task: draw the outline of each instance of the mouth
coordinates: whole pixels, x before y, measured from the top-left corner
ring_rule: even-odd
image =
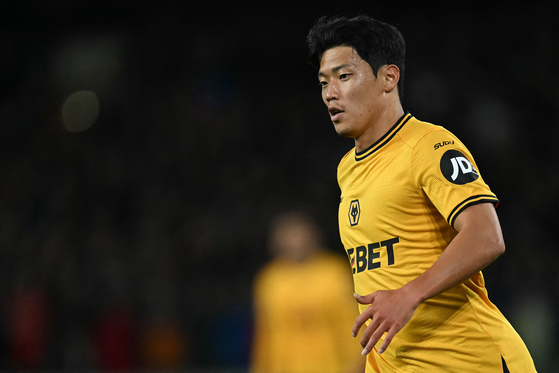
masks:
[[[331,107],[328,109],[331,119],[332,122],[338,121],[340,119],[344,112],[342,109],[334,107]]]

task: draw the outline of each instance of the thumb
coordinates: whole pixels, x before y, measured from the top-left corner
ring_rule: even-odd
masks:
[[[362,296],[356,293],[354,293],[354,297],[357,302],[361,304],[369,304],[373,303],[375,296],[376,298],[376,293],[377,292]]]

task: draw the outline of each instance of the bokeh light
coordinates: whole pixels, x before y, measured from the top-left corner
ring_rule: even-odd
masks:
[[[100,105],[97,95],[91,91],[79,91],[70,95],[65,101],[62,108],[62,120],[65,128],[70,132],[81,132],[91,127],[99,117]]]

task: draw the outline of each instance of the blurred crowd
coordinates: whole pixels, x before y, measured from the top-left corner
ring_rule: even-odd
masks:
[[[0,79],[0,370],[101,370],[184,369],[204,367],[246,368],[249,362],[252,331],[252,284],[258,269],[270,259],[266,246],[268,224],[278,212],[290,206],[309,209],[325,233],[324,240],[330,250],[344,254],[338,238],[336,165],[353,144],[351,140],[336,137],[320,98],[315,71],[306,64],[305,34],[321,12],[268,9],[233,17],[208,13],[202,5],[183,8],[163,3],[160,8],[130,7],[129,1],[100,2],[111,9],[60,2],[14,5],[13,20],[2,25]],[[483,9],[456,5],[452,12],[418,7],[397,13],[381,6],[361,11],[400,27],[408,44],[404,107],[420,119],[443,125],[456,134],[471,150],[484,178],[503,203],[499,211],[508,251],[484,271],[490,298],[516,327],[527,344],[541,373],[558,371],[559,326],[555,320],[559,310],[559,255],[553,235],[556,231],[559,184],[559,149],[555,143],[559,133],[558,25],[554,18],[559,7]],[[78,117],[63,114],[64,105],[73,93],[86,91],[96,102],[75,102],[77,114],[82,106],[94,109],[87,127],[75,126]]]

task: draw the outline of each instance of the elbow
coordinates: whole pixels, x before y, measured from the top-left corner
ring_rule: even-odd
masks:
[[[504,241],[504,240],[501,234],[500,234],[493,236],[493,239],[491,240],[490,247],[492,248],[491,252],[493,261],[505,253],[506,247]]]
[[[482,235],[485,239],[486,247],[489,249],[489,251],[493,261],[505,253],[506,248],[502,231],[498,222],[495,224],[489,224],[484,227]]]
[[[497,257],[498,257],[504,254],[506,250],[506,246],[505,245],[504,240],[501,239],[499,243],[497,245],[496,250],[498,254]]]
[[[503,255],[506,249],[504,239],[502,233],[499,229],[489,229],[487,228],[481,232],[478,231],[479,236],[481,239],[479,242],[485,253],[487,264],[492,262],[502,255]]]

